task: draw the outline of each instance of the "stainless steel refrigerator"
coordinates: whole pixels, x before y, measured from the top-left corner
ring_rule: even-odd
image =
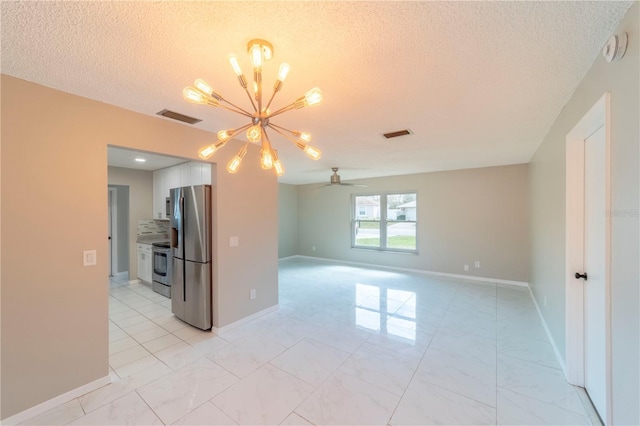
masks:
[[[172,214],[170,219],[171,229],[172,276],[171,287],[172,311],[175,316],[196,327],[205,330],[212,329],[212,288],[211,284],[212,270],[211,235],[211,202],[212,190],[211,185],[198,185],[170,189],[170,207]]]

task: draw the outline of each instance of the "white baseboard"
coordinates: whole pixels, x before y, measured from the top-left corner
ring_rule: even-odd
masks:
[[[280,260],[278,261],[283,260],[290,259],[298,257],[301,257],[298,255],[293,255],[289,256],[277,259]]]
[[[141,283],[141,280],[139,279],[133,279],[135,280],[131,280],[130,279],[129,284],[131,284]]]
[[[276,304],[253,314],[231,323],[227,325],[220,328],[212,327],[212,332],[218,334],[222,334],[251,321],[279,309],[279,304]]]
[[[567,373],[565,361],[564,361],[552,335],[548,327],[545,319],[534,295],[530,287],[529,288],[529,292],[534,304],[540,319],[543,325],[544,329],[551,344],[555,355],[564,374],[567,378]]]
[[[348,261],[347,261],[300,255],[296,255],[285,258],[279,260],[298,258],[321,261],[324,262],[336,263],[385,269],[402,271],[422,274],[467,281],[485,283],[493,283],[525,287],[529,287],[527,282],[507,280],[456,274],[439,272],[417,269],[397,267]]]
[[[55,408],[72,400],[108,384],[111,383],[111,376],[106,376],[86,384],[39,404],[5,419],[1,421],[2,425],[15,425],[42,414],[51,409]]]

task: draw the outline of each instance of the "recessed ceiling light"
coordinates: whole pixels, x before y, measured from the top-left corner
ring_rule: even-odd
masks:
[[[146,162],[146,159],[142,158],[135,158],[135,161],[138,162]]]

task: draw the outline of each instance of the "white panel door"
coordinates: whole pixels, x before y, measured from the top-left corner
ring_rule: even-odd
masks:
[[[585,387],[594,405],[602,419],[607,419],[606,406],[606,370],[607,364],[606,318],[607,312],[606,305],[607,301],[606,292],[606,215],[605,166],[606,156],[605,131],[603,126],[585,140],[585,184],[584,211],[585,215],[584,230],[584,262],[587,278],[584,282],[584,315],[585,371]]]

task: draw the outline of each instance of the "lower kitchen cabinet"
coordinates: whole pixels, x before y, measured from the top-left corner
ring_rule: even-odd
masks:
[[[138,278],[143,281],[150,284],[152,281],[152,253],[151,244],[147,244],[137,243],[137,258],[138,274]]]

